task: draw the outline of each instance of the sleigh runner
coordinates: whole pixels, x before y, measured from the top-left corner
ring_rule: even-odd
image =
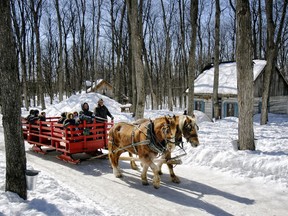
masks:
[[[80,163],[80,159],[73,159],[73,154],[82,153],[86,153],[90,155],[95,156],[99,149],[106,149],[108,142],[108,135],[109,129],[113,126],[113,122],[103,122],[99,123],[95,120],[91,123],[84,122],[78,125],[70,125],[65,127],[61,124],[57,123],[60,117],[47,117],[45,121],[37,121],[32,124],[23,119],[22,122],[22,127],[24,139],[30,144],[32,145],[32,150],[35,152],[45,154],[51,151],[55,151],[63,153],[56,158],[66,161],[70,163],[76,164]]]

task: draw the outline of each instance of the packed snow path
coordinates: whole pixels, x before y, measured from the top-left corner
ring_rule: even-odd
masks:
[[[91,200],[96,207],[104,210],[103,215],[161,215],[165,216],[174,215],[219,215],[223,216],[228,215],[286,215],[288,211],[287,202],[288,200],[286,188],[276,187],[270,183],[265,185],[262,180],[237,177],[231,177],[225,173],[210,168],[195,166],[178,165],[175,169],[176,174],[180,177],[182,182],[178,185],[171,182],[165,164],[163,167],[164,174],[161,178],[161,186],[158,190],[153,188],[152,183],[148,186],[142,186],[140,179],[140,171],[131,170],[128,162],[121,162],[120,165],[122,169],[124,177],[121,179],[115,178],[110,167],[108,159],[97,159],[88,161],[84,161],[78,165],[72,165],[56,159],[54,153],[47,155],[40,155],[27,151],[27,159],[34,168],[40,170],[41,174],[48,175],[59,181],[62,186],[67,187],[84,199]],[[152,176],[151,171],[149,174],[150,181]]]

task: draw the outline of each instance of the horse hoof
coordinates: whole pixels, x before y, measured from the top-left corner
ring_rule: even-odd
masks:
[[[132,166],[130,167],[134,170],[139,170],[138,167],[139,166]]]
[[[138,170],[138,167],[135,162],[131,162],[130,164],[132,169],[134,170]]]
[[[153,185],[155,189],[159,189],[160,187],[160,185]]]
[[[116,178],[122,178],[122,175],[120,171],[116,169],[117,170],[113,169],[113,174],[114,174]]]
[[[173,181],[171,182],[179,184],[181,182],[180,179],[176,178],[171,180]]]
[[[121,174],[119,174],[114,176],[117,178],[122,178],[124,176]]]
[[[142,185],[146,186],[150,184],[147,182],[142,182]]]

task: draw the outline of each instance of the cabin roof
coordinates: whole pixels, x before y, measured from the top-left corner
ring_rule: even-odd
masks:
[[[98,81],[97,79],[95,83],[94,81],[92,87],[90,84],[90,86],[87,90],[87,92],[91,92],[93,89],[96,90],[102,86],[103,85],[105,85],[112,89],[113,88],[112,85],[105,80],[103,79],[98,79]]]
[[[219,84],[218,93],[221,94],[226,94],[237,95],[237,79],[236,62],[228,62],[224,63],[220,63],[219,66]],[[205,70],[199,75],[195,81],[194,86],[194,93],[197,94],[213,94],[214,72],[214,67],[208,68],[210,69]],[[259,75],[263,70],[266,64],[266,60],[253,60],[254,64],[253,65],[253,69],[254,81],[256,80]]]

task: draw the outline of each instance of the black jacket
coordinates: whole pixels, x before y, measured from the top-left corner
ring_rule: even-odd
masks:
[[[94,118],[93,112],[89,111],[89,105],[87,103],[83,103],[82,106],[82,111],[80,111],[79,119],[82,121],[86,120],[88,122],[86,123],[91,123],[93,122],[93,118]],[[84,106],[86,104],[88,105],[88,109],[85,109]]]
[[[112,120],[113,118],[113,117],[106,106],[105,105],[101,106],[98,105],[95,109],[94,112],[96,119],[97,122],[104,122],[106,118],[107,121],[107,116],[109,116]],[[97,117],[103,118],[101,119],[97,119]]]

